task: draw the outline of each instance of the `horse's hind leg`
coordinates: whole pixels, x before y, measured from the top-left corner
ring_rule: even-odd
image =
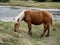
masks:
[[[47,31],[47,26],[48,25],[44,24],[44,30],[40,37],[40,38],[44,36],[46,31]]]
[[[28,33],[31,37],[32,33],[31,30],[32,26],[30,22],[28,22],[28,26],[29,30]]]
[[[48,25],[47,29],[47,33],[46,37],[48,37],[50,34],[50,25]]]

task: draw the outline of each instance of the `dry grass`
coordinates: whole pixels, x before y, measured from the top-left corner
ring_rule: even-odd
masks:
[[[55,8],[60,9],[60,2],[34,2],[30,1],[32,2],[26,1],[16,1],[18,2],[14,1],[16,2],[13,1],[12,2],[2,3],[0,3],[0,5],[7,6],[19,6],[28,7],[32,7],[45,8],[54,8],[57,9]]]
[[[55,21],[55,25],[53,27],[56,29],[54,30],[51,29],[50,33],[50,37],[46,37],[40,38],[39,37],[43,30],[43,26],[42,25],[38,26],[34,26],[33,24],[32,32],[33,34],[31,38],[28,34],[27,35],[28,31],[27,24],[24,22],[21,23],[21,27],[19,28],[18,32],[14,32],[13,29],[13,23],[11,22],[0,22],[0,41],[0,45],[60,45],[60,21]],[[4,28],[1,29],[2,26]]]

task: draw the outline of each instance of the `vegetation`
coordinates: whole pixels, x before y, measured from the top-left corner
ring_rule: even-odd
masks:
[[[9,2],[11,0],[0,0],[0,2]]]
[[[24,1],[14,1],[16,2],[12,1],[10,2],[4,3],[0,3],[1,7],[2,5],[5,6],[20,6],[27,7],[31,7],[44,8],[51,8],[60,9],[60,2],[36,2],[32,1],[34,2],[26,1],[28,2]]]
[[[13,1],[33,1],[42,2],[51,1],[55,2],[59,2],[60,0],[0,0],[0,2],[4,2]]]
[[[54,2],[60,2],[60,0],[51,0]]]
[[[33,25],[32,32],[33,33],[31,38],[28,34],[27,35],[28,31],[27,24],[24,22],[22,22],[20,27],[18,31],[19,32],[14,32],[13,29],[13,23],[11,22],[0,22],[0,45],[60,45],[60,22],[59,21],[55,21],[55,25],[53,26],[54,30],[53,31],[51,27],[50,36],[51,37],[47,37],[39,38],[39,37],[43,30],[43,26],[41,25],[37,26]]]
[[[42,2],[46,2],[48,0],[33,0],[35,1]]]
[[[46,1],[46,0],[34,0],[32,1],[32,0],[0,0],[0,4],[2,6],[3,5],[3,6],[23,6],[24,7],[25,6],[25,7],[37,7],[37,8],[57,8],[60,9],[60,2],[56,2],[56,0],[52,0],[55,1],[55,2],[44,2],[44,1]],[[47,0],[47,1],[51,1],[51,0]],[[42,2],[43,1],[43,2]]]

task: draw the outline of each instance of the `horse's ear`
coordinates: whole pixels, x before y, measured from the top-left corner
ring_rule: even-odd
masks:
[[[17,21],[19,22],[19,18]]]

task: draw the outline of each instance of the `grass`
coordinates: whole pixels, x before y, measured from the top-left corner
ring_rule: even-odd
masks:
[[[51,29],[50,32],[50,37],[46,37],[40,38],[39,37],[43,30],[43,26],[41,25],[37,26],[33,25],[32,32],[33,34],[31,38],[28,34],[27,35],[28,31],[27,24],[25,22],[21,22],[21,25],[18,31],[19,32],[14,32],[13,29],[13,23],[11,22],[0,22],[0,45],[60,45],[60,21],[55,21],[55,25],[53,27],[56,29],[54,30]]]
[[[44,8],[51,8],[60,9],[60,2],[40,2],[28,1],[10,1],[12,2],[0,3],[0,5],[7,6],[20,6],[27,7],[31,7]]]

